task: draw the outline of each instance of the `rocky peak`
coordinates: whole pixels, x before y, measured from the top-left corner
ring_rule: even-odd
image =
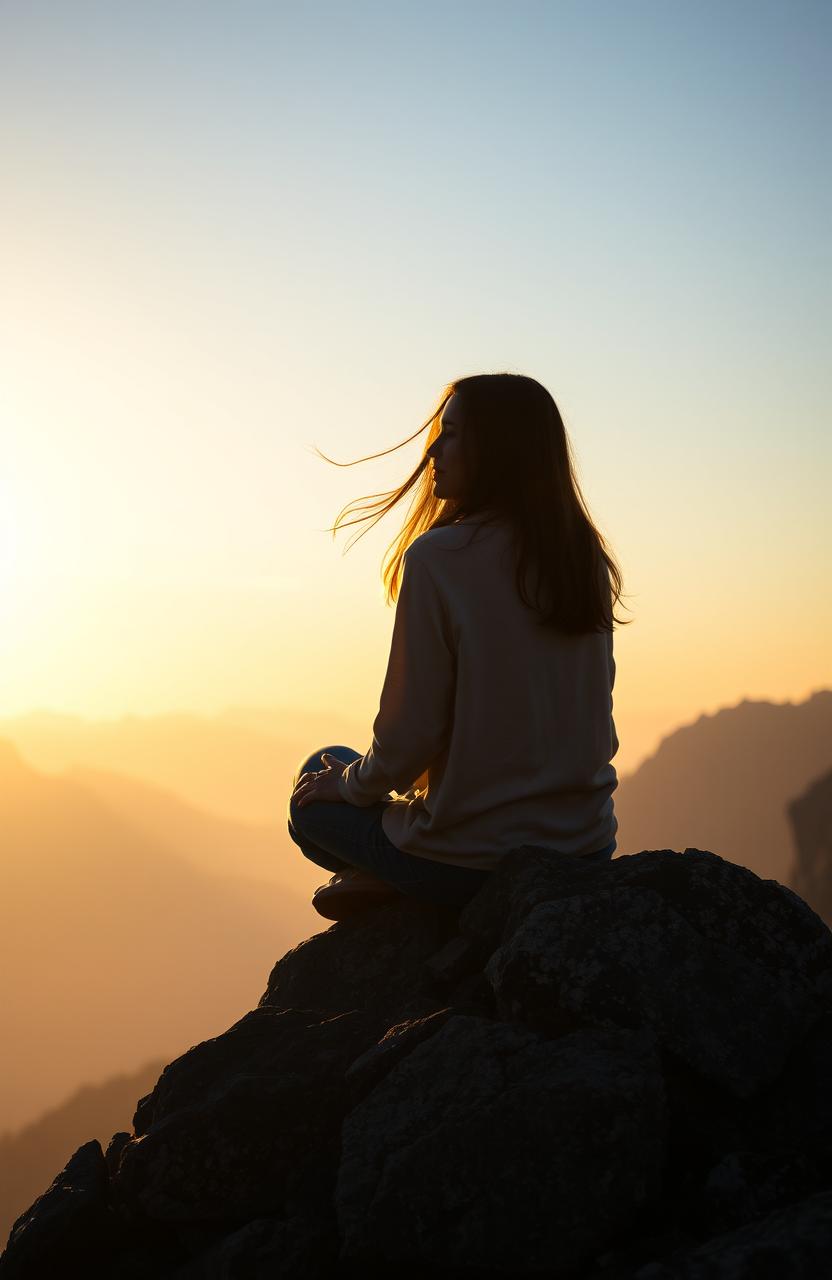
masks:
[[[759,1249],[765,1248],[770,1275],[823,1275],[832,1245],[832,933],[795,892],[703,850],[649,850],[597,866],[529,846],[511,853],[463,911],[395,899],[311,937],[277,961],[259,1005],[228,1030],[172,1062],[136,1109],[133,1132],[81,1147],[49,1189],[16,1223],[0,1266],[1,1278],[76,1273],[111,1278],[386,1276],[537,1276],[579,1280],[665,1280],[702,1275],[748,1277]]]

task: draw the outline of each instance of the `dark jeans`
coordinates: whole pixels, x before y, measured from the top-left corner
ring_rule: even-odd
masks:
[[[461,906],[468,902],[485,883],[491,872],[421,858],[398,849],[385,834],[381,820],[385,806],[393,801],[387,799],[362,808],[345,802],[311,802],[300,808],[290,797],[287,809],[289,835],[307,859],[334,873],[351,866],[360,867],[392,885],[407,896],[444,905]],[[303,773],[321,771],[324,767],[321,755],[326,751],[348,764],[364,754],[344,745],[332,745],[310,755],[299,766],[293,779],[292,792]],[[600,862],[611,859],[617,845],[614,839],[609,846],[584,857]]]

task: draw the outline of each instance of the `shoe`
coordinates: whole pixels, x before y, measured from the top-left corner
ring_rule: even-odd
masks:
[[[353,916],[398,895],[398,889],[361,868],[350,868],[334,875],[327,884],[319,887],[312,896],[312,904],[319,914],[330,920],[339,920]]]

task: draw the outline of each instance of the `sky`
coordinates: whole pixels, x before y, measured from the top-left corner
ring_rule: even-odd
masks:
[[[246,705],[334,711],[366,723],[368,747],[393,626],[380,567],[406,516],[401,507],[355,542],[358,527],[328,532],[346,503],[396,486],[420,460],[425,434],[381,460],[333,467],[315,449],[344,465],[407,440],[427,419],[444,384],[463,374],[508,370],[534,376],[551,391],[564,417],[588,506],[624,572],[614,705],[623,763],[633,763],[664,731],[745,698],[799,701],[830,683],[829,168],[831,9],[826,3],[540,2],[233,3],[4,0],[0,7],[0,446],[0,716],[41,709],[103,717]]]

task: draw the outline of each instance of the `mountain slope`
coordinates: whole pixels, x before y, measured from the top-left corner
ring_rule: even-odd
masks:
[[[282,889],[297,892],[303,887],[298,882],[299,859],[286,846],[285,814],[281,813],[278,821],[267,824],[248,823],[205,812],[169,790],[133,777],[75,764],[62,775],[75,781],[156,842],[161,842],[178,855],[203,870],[222,875],[230,874],[272,881]]]
[[[214,1033],[256,991],[261,971],[279,946],[292,946],[318,920],[304,893],[253,880],[204,873],[72,779],[41,775],[24,763],[11,744],[0,741],[0,831],[2,835],[3,892],[0,902],[0,1016],[5,1044],[0,1130],[20,1126],[75,1086],[129,1069],[151,1055],[166,1056]]]
[[[832,691],[822,690],[800,704],[744,701],[674,731],[635,773],[622,780],[614,796],[618,820],[618,854],[649,848],[718,848],[724,856],[747,867],[760,876],[789,884],[795,849],[786,807],[808,784],[832,764]]]

